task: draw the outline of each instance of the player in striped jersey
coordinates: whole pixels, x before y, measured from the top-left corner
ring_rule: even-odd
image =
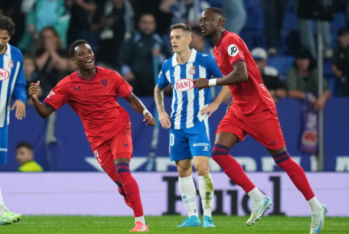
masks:
[[[196,190],[192,176],[192,166],[191,161],[193,158],[194,166],[199,176],[199,190],[202,202],[202,206],[204,211],[204,227],[215,227],[212,221],[212,208],[214,188],[212,179],[209,170],[209,163],[211,147],[209,133],[208,118],[218,107],[225,98],[229,91],[228,87],[224,87],[214,102],[210,105],[210,90],[200,90],[194,89],[193,80],[200,77],[212,78],[212,76],[221,77],[222,75],[213,57],[198,52],[194,49],[190,50],[189,45],[191,41],[191,27],[185,24],[176,24],[171,27],[171,32],[170,36],[173,49],[175,53],[173,57],[164,62],[154,92],[155,99],[159,115],[159,119],[163,128],[170,129],[170,157],[171,161],[176,161],[179,177],[179,185],[183,202],[188,213],[188,218],[179,227],[186,227],[201,226],[201,222],[198,217],[196,203]],[[172,106],[171,118],[166,113],[163,102],[163,89],[170,83],[173,89]]]
[[[21,51],[17,48],[8,44],[9,41],[14,34],[15,30],[15,26],[13,22],[10,18],[0,15],[0,163],[7,164],[7,148],[10,105],[12,94],[16,100],[11,109],[12,110],[16,109],[16,118],[20,120],[25,117],[25,105],[27,98],[25,87],[26,83],[23,71],[23,57]],[[10,212],[5,205],[2,198],[1,189],[0,190],[0,223],[1,225],[14,223],[13,222],[20,221],[21,215]]]

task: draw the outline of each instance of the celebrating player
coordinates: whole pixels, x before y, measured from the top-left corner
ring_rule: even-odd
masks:
[[[312,220],[310,233],[320,233],[324,225],[324,219],[328,209],[323,205],[319,203],[312,190],[303,169],[292,159],[286,149],[284,139],[278,119],[275,104],[263,82],[257,67],[247,47],[244,42],[238,35],[224,30],[225,20],[225,16],[223,11],[217,8],[208,8],[201,14],[201,29],[204,36],[211,39],[215,45],[214,54],[217,63],[224,75],[222,78],[208,80],[203,78],[198,79],[194,82],[198,90],[214,86],[229,85],[230,91],[234,101],[221,122],[218,128],[215,143],[212,152],[212,158],[219,164],[230,179],[243,188],[253,201],[253,207],[251,215],[247,222],[249,226],[255,223],[272,204],[271,199],[261,193],[258,189],[249,179],[237,161],[229,155],[230,149],[237,143],[244,140],[248,133],[255,139],[264,145],[270,153],[278,166],[285,170],[295,185],[302,193],[305,198],[308,202],[310,207]]]
[[[146,125],[155,126],[155,120],[143,104],[132,92],[132,88],[117,72],[101,67],[95,66],[95,59],[94,54],[88,42],[81,40],[77,40],[70,45],[69,53],[73,61],[77,65],[78,70],[66,77],[54,87],[45,100],[43,105],[37,98],[38,89],[40,82],[30,84],[29,93],[33,101],[36,111],[41,117],[46,118],[66,103],[79,115],[83,123],[86,135],[96,158],[105,171],[110,177],[119,187],[120,194],[124,196],[125,202],[133,209],[135,218],[135,228],[130,231],[136,232],[144,232],[148,230],[143,214],[143,209],[138,184],[131,174],[129,166],[133,150],[130,119],[128,114],[116,101],[119,96],[125,98],[136,111],[144,115],[143,121],[148,121]]]
[[[194,166],[199,176],[199,190],[204,211],[204,227],[215,227],[212,221],[212,206],[214,194],[213,183],[209,170],[209,163],[211,147],[207,114],[211,115],[218,107],[225,98],[229,91],[228,87],[224,87],[214,102],[210,106],[210,90],[203,90],[199,91],[194,88],[193,80],[199,77],[204,77],[209,78],[212,76],[221,77],[222,75],[213,57],[202,54],[198,52],[194,49],[190,50],[189,45],[192,39],[190,26],[185,24],[177,24],[172,26],[170,35],[172,47],[175,54],[163,64],[154,92],[155,99],[159,115],[159,119],[163,128],[170,129],[170,157],[171,161],[176,161],[179,177],[179,185],[183,202],[188,213],[188,218],[179,227],[190,227],[201,226],[201,222],[198,217],[196,203],[196,190],[192,176],[192,166],[191,161],[194,157]],[[163,89],[170,83],[173,88],[172,110],[171,119],[165,111],[163,100]]]
[[[11,109],[12,110],[16,109],[16,118],[20,120],[25,117],[25,105],[27,98],[25,87],[26,83],[23,70],[23,57],[21,51],[8,43],[15,32],[15,25],[11,19],[0,14],[0,163],[7,164],[8,134],[9,116],[12,93],[16,100]],[[3,225],[19,221],[22,215],[10,212],[5,205],[2,198],[1,189],[0,190],[0,224]]]

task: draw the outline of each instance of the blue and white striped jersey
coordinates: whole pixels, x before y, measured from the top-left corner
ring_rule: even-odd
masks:
[[[12,93],[16,100],[20,100],[26,103],[27,97],[25,88],[26,82],[23,69],[23,57],[21,51],[17,48],[7,43],[7,49],[5,53],[0,55],[0,128],[8,125],[9,123],[10,104]]]
[[[170,83],[173,89],[172,106],[171,121],[175,129],[192,128],[196,122],[204,120],[206,118],[201,113],[201,109],[210,103],[211,98],[210,89],[197,90],[194,85],[193,80],[200,78],[223,77],[223,76],[216,63],[215,59],[212,57],[198,52],[194,48],[186,64],[178,64],[177,59],[177,55],[176,53],[169,59],[164,62],[158,78],[157,84],[160,89],[164,88]]]

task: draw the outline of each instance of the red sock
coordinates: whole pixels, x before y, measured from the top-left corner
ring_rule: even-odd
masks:
[[[285,152],[273,156],[273,157],[275,161],[278,165],[281,168],[286,172],[294,184],[297,188],[303,195],[307,201],[313,198],[315,195],[309,183],[304,171],[302,167],[295,162],[289,155],[286,150]],[[277,159],[279,158],[283,158],[284,159],[279,160]]]
[[[143,216],[143,208],[140,196],[140,193],[138,185],[136,181],[133,177],[130,172],[129,165],[126,163],[119,163],[115,165],[118,177],[122,184],[127,197],[131,204],[134,212],[134,216],[137,217]]]
[[[230,148],[219,144],[215,144],[213,147],[212,152],[212,157],[215,162],[222,168],[228,177],[238,185],[243,188],[246,193],[250,192],[255,186],[250,180],[247,176],[242,167],[229,153]]]

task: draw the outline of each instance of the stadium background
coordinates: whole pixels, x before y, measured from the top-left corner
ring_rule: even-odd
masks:
[[[56,142],[47,141],[47,132],[48,120],[41,119],[35,112],[34,107],[28,104],[26,119],[18,121],[12,112],[9,131],[8,165],[0,165],[1,185],[5,200],[9,208],[25,214],[61,214],[112,215],[133,215],[125,206],[121,198],[111,208],[106,201],[98,204],[98,209],[86,208],[85,204],[98,194],[100,200],[107,201],[113,197],[116,189],[103,173],[94,157],[86,139],[79,117],[66,105],[58,111],[54,124]],[[299,150],[299,145],[301,130],[301,101],[290,98],[280,99],[277,105],[280,120],[289,153],[307,172],[315,191],[332,212],[331,216],[349,216],[348,210],[341,206],[349,195],[349,185],[333,181],[348,181],[349,161],[349,122],[349,97],[340,97],[338,80],[331,69],[330,59],[323,59],[324,76],[327,80],[331,94],[324,110],[324,138],[325,157],[324,172],[317,172],[317,156],[304,153]],[[141,190],[143,201],[158,201],[159,209],[145,205],[145,212],[154,215],[184,213],[184,207],[170,192],[179,195],[178,185],[172,181],[176,179],[175,166],[168,159],[168,131],[160,129],[158,146],[155,152],[155,163],[152,172],[147,172],[148,157],[151,152],[152,128],[144,126],[141,116],[135,113],[124,100],[117,100],[131,115],[134,149],[134,156],[131,166],[137,180],[141,180]],[[266,149],[249,136],[245,141],[235,146],[231,153],[244,167],[256,184],[260,184],[262,190],[275,199],[279,198],[280,206],[270,212],[295,216],[306,215],[301,209],[294,211],[295,207],[300,207],[307,204],[281,203],[289,197],[295,200],[302,200],[301,196],[284,175],[273,171],[279,171]],[[280,42],[277,47],[277,55],[269,58],[268,64],[277,69],[281,80],[285,78],[287,72],[292,66],[295,52],[300,46],[297,15],[294,10],[294,0],[287,1],[283,26],[280,35]],[[217,187],[215,210],[221,206],[221,214],[249,214],[245,204],[250,203],[244,199],[242,190],[223,179],[224,175],[219,167],[211,160],[211,168]],[[243,4],[247,15],[245,24],[239,34],[243,38],[250,49],[267,46],[263,0],[244,0]],[[28,174],[15,172],[18,167],[15,157],[15,146],[22,141],[30,142],[35,148],[35,160],[44,168],[45,172]],[[23,36],[27,14],[17,8],[22,1],[1,1],[0,9],[2,13],[15,17],[17,25],[16,30]],[[339,29],[346,27],[346,12],[338,11],[330,25],[331,47],[337,48],[336,34]],[[159,5],[161,1],[130,1],[134,8],[134,20],[136,25],[140,15],[145,12],[139,9],[149,3],[148,9]],[[214,132],[225,112],[226,104],[222,105],[210,119],[211,139],[214,140]],[[141,95],[141,99],[152,113],[155,114],[155,105],[153,98]],[[168,47],[167,32],[163,24],[159,25],[158,32]],[[223,0],[207,0],[211,6],[223,7]],[[67,200],[71,202],[68,210],[55,205]],[[234,192],[229,192],[229,185],[236,191],[237,207],[232,202]],[[18,46],[21,40],[18,34],[10,43]],[[170,97],[166,97],[165,104],[169,114]],[[108,1],[94,1],[100,7]],[[92,40],[96,40],[96,49],[100,43],[96,34]],[[312,30],[315,38],[317,26],[313,23]],[[30,48],[25,52],[36,54]],[[153,12],[156,17],[160,15],[157,10]],[[69,15],[69,10],[65,9],[64,15]],[[175,187],[170,191],[170,181]],[[121,71],[121,67],[115,66],[115,70]],[[155,21],[162,21],[161,17]],[[176,11],[175,7],[170,11]],[[98,48],[96,54],[98,60]]]

